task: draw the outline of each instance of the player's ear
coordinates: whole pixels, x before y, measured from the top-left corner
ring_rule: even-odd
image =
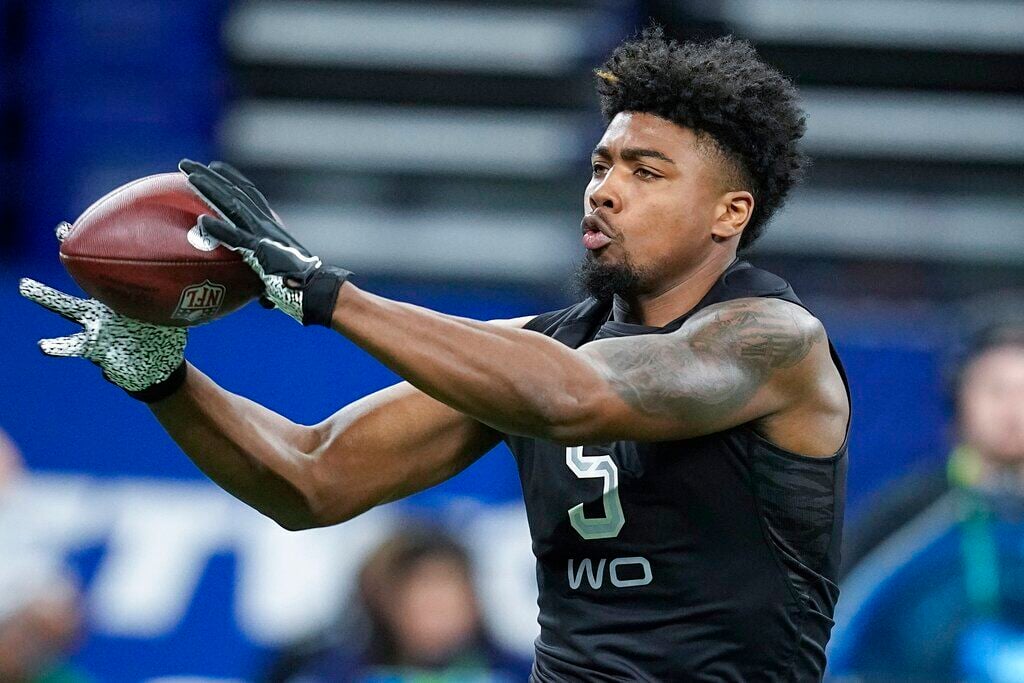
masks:
[[[754,205],[754,199],[750,192],[743,190],[724,193],[715,207],[714,214],[715,219],[711,229],[712,238],[717,242],[722,242],[740,235],[752,216]]]

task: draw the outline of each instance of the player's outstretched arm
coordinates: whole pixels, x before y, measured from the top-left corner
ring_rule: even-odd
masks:
[[[302,426],[254,402],[222,389],[197,369],[184,363],[186,332],[183,328],[163,327],[125,318],[98,301],[74,297],[27,278],[18,285],[22,295],[82,326],[82,330],[66,337],[41,340],[40,349],[49,356],[85,358],[100,367],[106,379],[148,404],[159,421],[194,463],[221,487],[290,530],[339,523],[381,503],[400,498],[450,478],[495,445],[500,437],[494,430],[402,383],[352,403],[318,425]]]
[[[21,295],[82,326],[81,331],[64,337],[41,340],[40,349],[49,356],[85,358],[100,367],[106,379],[148,404],[164,427],[195,464],[223,488],[287,528],[298,529],[342,522],[377,504],[400,498],[449,478],[495,445],[500,435],[479,422],[431,398],[404,382],[351,404],[317,426],[301,426],[249,400],[222,389],[195,368],[184,364],[186,330],[149,324],[121,316],[97,300],[77,298],[26,278],[19,283]]]
[[[226,391],[190,365],[184,385],[169,397],[150,406],[157,419],[195,464],[225,490],[291,530],[321,526],[343,522],[379,504],[399,499],[452,477],[498,443],[499,435],[480,423],[431,398],[406,383],[395,385],[348,405],[323,422],[313,426],[301,426],[252,401]]]
[[[347,520],[377,505],[405,497],[452,477],[499,443],[500,434],[475,419],[431,397],[404,381],[347,405],[322,422],[312,426],[299,425],[248,399],[228,392],[190,365],[181,386],[165,399],[149,404],[155,416],[194,463],[221,487],[290,530],[329,525]],[[521,328],[526,318],[480,323],[495,328]]]
[[[822,324],[800,307],[775,299],[743,299],[712,306],[699,313],[676,332],[595,341],[573,350],[543,335],[517,329],[497,328],[378,297],[347,283],[339,296],[333,326],[423,391],[501,431],[541,437],[572,445],[627,439],[664,440],[695,437],[753,421],[806,410],[812,424],[840,425],[829,433],[843,432],[847,412],[845,389],[831,358]],[[809,449],[827,452],[827,448],[815,443]]]
[[[49,356],[87,359],[98,365],[106,379],[147,404],[171,436],[196,465],[225,490],[291,530],[339,523],[383,502],[401,498],[445,480],[473,462],[498,442],[500,435],[479,422],[431,398],[404,382],[350,404],[317,426],[302,426],[246,398],[227,392],[194,367],[184,364],[186,329],[152,325],[121,316],[98,301],[71,296],[28,278],[18,284],[21,295],[82,326],[82,330],[66,337],[40,340],[40,349]]]

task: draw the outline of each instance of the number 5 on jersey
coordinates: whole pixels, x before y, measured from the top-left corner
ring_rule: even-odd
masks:
[[[625,520],[618,493],[618,468],[611,456],[606,454],[590,456],[584,455],[582,446],[566,448],[566,464],[578,478],[601,478],[603,482],[603,496],[604,516],[591,518],[585,515],[583,502],[567,511],[573,527],[584,540],[615,538],[623,527]]]

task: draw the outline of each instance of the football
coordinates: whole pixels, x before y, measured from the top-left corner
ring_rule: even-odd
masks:
[[[60,258],[67,271],[82,289],[120,314],[143,321],[167,326],[193,326],[213,320],[239,308],[260,294],[264,288],[256,274],[233,252],[202,231],[197,218],[203,214],[218,215],[191,187],[183,173],[165,173],[142,178],[117,188],[90,206],[75,222],[61,243]]]

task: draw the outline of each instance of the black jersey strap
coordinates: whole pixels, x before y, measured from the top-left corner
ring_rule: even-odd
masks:
[[[611,337],[656,333],[667,333],[677,330],[691,317],[699,311],[711,305],[739,298],[756,297],[768,297],[779,298],[803,306],[791,287],[784,279],[767,271],[757,268],[745,260],[735,259],[696,306],[663,327],[653,327],[613,320],[613,301],[603,302],[590,298],[566,308],[539,315],[528,322],[523,328],[543,333],[575,348],[590,340]]]
[[[681,316],[661,327],[644,326],[613,319],[602,325],[595,338],[619,337],[646,334],[671,333],[677,330],[688,320],[703,309],[715,304],[740,298],[761,297],[779,298],[803,306],[787,281],[769,272],[755,267],[745,260],[735,259],[696,305]]]
[[[593,337],[596,331],[608,317],[611,307],[611,303],[602,303],[593,298],[589,298],[567,308],[539,315],[524,325],[524,329],[536,331],[558,340],[571,347],[576,348]]]

